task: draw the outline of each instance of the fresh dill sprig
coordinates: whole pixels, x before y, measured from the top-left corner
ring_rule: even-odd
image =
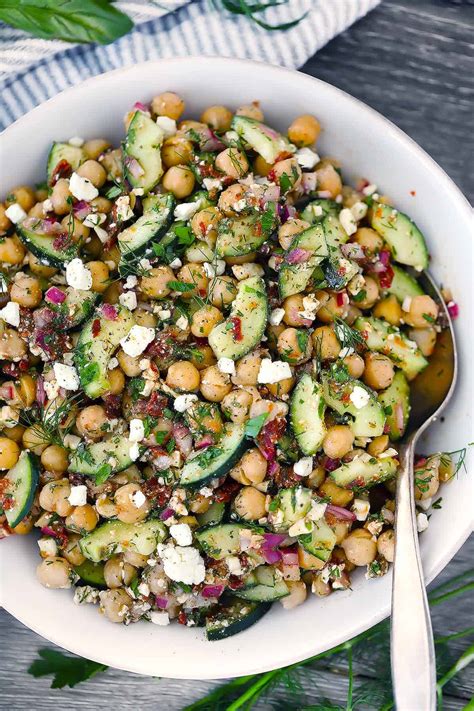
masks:
[[[336,316],[334,320],[334,329],[337,337],[341,344],[341,349],[353,349],[355,352],[359,346],[364,346],[365,344],[364,338],[360,332],[352,328],[340,317]]]
[[[272,8],[287,4],[289,0],[270,0],[263,2],[248,0],[211,0],[212,6],[218,10],[223,8],[232,14],[239,15],[243,15],[264,29],[272,31],[279,30],[287,30],[297,25],[307,16],[309,11],[294,20],[284,23],[272,25],[257,17],[258,14]]]
[[[80,393],[75,393],[66,397],[58,404],[56,404],[56,399],[48,402],[46,406],[35,406],[27,410],[22,411],[20,418],[21,423],[28,427],[37,441],[37,445],[46,444],[52,444],[63,445],[64,441],[64,437],[70,430],[74,423],[74,418],[69,423],[68,421],[72,408],[77,405],[82,396]]]

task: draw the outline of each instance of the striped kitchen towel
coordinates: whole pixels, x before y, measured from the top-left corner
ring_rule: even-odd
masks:
[[[287,31],[265,31],[248,19],[217,10],[209,0],[123,0],[117,3],[118,7],[133,17],[136,28],[126,36],[107,46],[91,45],[72,45],[59,41],[49,41],[33,38],[25,33],[0,23],[0,130],[35,106],[64,89],[89,77],[112,69],[162,57],[190,55],[216,55],[255,59],[292,68],[299,67],[321,47],[378,4],[379,0],[289,0],[286,4],[268,9],[262,19],[271,24],[284,23],[308,13],[304,21]]]

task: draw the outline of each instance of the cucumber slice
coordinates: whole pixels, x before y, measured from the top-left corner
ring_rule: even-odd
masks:
[[[345,244],[349,239],[349,236],[342,226],[342,225],[337,216],[330,214],[323,221],[323,227],[326,240],[330,251],[334,252],[341,244]]]
[[[18,525],[21,521],[31,510],[39,480],[39,470],[37,458],[34,454],[23,451],[14,467],[9,470],[3,479],[3,497],[12,505],[4,511],[8,524],[12,528]]]
[[[226,218],[220,221],[218,227],[218,234],[216,244],[216,253],[221,257],[232,257],[244,255],[257,250],[270,236],[278,224],[274,203],[269,203],[265,211],[238,218]]]
[[[291,145],[286,138],[273,129],[256,120],[242,116],[234,116],[232,120],[231,128],[264,159],[267,163],[271,164],[275,163],[279,155],[284,152],[291,152]]]
[[[91,316],[96,302],[98,298],[97,292],[78,290],[68,286],[64,291],[66,298],[61,304],[53,304],[48,301],[47,306],[64,318],[61,321],[64,328],[68,330],[78,326]]]
[[[97,483],[103,483],[107,478],[113,474],[123,470],[132,464],[132,460],[130,456],[130,451],[131,443],[127,436],[120,435],[116,435],[108,440],[93,443],[83,448],[79,448],[74,451],[70,458],[69,471],[85,475],[95,479]]]
[[[377,458],[373,457],[365,461],[365,458],[358,457],[342,465],[336,469],[330,472],[330,476],[338,486],[349,489],[356,488],[367,488],[385,481],[395,476],[398,466],[398,462],[392,458]]]
[[[80,565],[74,566],[74,570],[80,578],[79,585],[81,582],[96,588],[105,588],[107,587],[104,575],[104,565],[101,563],[95,563],[86,558]]]
[[[160,521],[154,519],[137,523],[126,523],[116,520],[105,523],[98,527],[79,541],[81,551],[86,558],[94,562],[106,560],[114,554],[128,550],[136,552],[142,555],[150,555],[155,551],[157,544],[163,541],[168,534],[166,526]]]
[[[54,142],[50,150],[47,162],[47,179],[49,184],[55,171],[55,170],[61,161],[66,161],[71,167],[72,171],[75,171],[86,159],[86,155],[82,148],[70,145],[69,143]]]
[[[218,524],[222,521],[225,511],[225,504],[221,502],[215,502],[210,505],[208,510],[196,516],[200,527]]]
[[[233,597],[226,600],[225,604],[220,604],[216,611],[213,612],[206,617],[206,636],[209,641],[217,641],[234,635],[247,629],[259,620],[270,609],[271,605],[267,603],[250,602],[240,600],[237,598]]]
[[[323,260],[329,254],[323,226],[321,224],[317,224],[296,235],[285,255],[285,260],[296,249],[302,249],[312,253],[308,260],[299,264],[291,264],[286,261],[282,263],[279,273],[279,290],[280,298],[284,299],[291,295],[298,293],[304,290],[307,286],[317,265],[319,265]]]
[[[118,245],[121,252],[121,262],[126,263],[133,260],[146,253],[152,240],[160,239],[166,232],[170,226],[173,220],[173,213],[175,205],[174,195],[170,193],[165,195],[149,196],[148,201],[151,197],[155,198],[151,207],[145,211],[141,217],[132,225],[123,231],[118,236]]]
[[[310,489],[300,486],[296,486],[289,488],[280,490],[271,503],[271,511],[273,524],[273,528],[278,531],[286,531],[295,523],[306,515],[309,511],[311,507],[312,493]]]
[[[383,320],[372,317],[358,317],[353,325],[355,329],[361,332],[365,339],[367,347],[371,350],[383,353],[393,360],[394,364],[403,371],[408,380],[412,380],[429,364],[414,342],[398,329]]]
[[[392,283],[386,290],[387,293],[395,295],[398,300],[402,303],[406,297],[413,297],[424,294],[423,290],[418,283],[415,278],[411,276],[408,272],[396,265],[392,265],[393,275]]]
[[[309,374],[304,374],[300,379],[293,392],[290,407],[291,424],[300,448],[305,455],[314,455],[320,448],[326,432],[324,420],[325,402],[323,398],[321,385],[313,380]]]
[[[196,531],[195,536],[203,552],[216,560],[220,560],[228,556],[234,555],[241,552],[240,535],[240,531],[249,530],[249,526],[241,523],[226,523],[209,526],[203,529]],[[251,528],[255,532],[260,529]]]
[[[66,263],[78,256],[78,247],[76,243],[68,240],[66,232],[62,235],[51,235],[41,232],[42,226],[42,220],[30,217],[25,219],[24,223],[16,225],[16,231],[21,240],[29,250],[40,260],[42,264],[56,268],[64,268]],[[65,246],[61,246],[64,237]]]
[[[126,337],[134,324],[134,317],[128,309],[120,306],[115,306],[117,317],[113,320],[106,318],[99,309],[83,328],[76,347],[74,357],[76,367],[78,371],[82,387],[86,395],[91,398],[97,398],[104,394],[110,387],[108,364],[114,352],[118,347],[122,338]]]
[[[236,360],[241,358],[259,344],[266,327],[268,306],[264,281],[259,277],[251,277],[239,282],[236,297],[232,303],[230,315],[226,320],[216,325],[209,334],[208,341],[217,359],[224,357]]]
[[[233,593],[239,598],[255,602],[271,602],[280,599],[289,595],[289,591],[288,587],[284,581],[280,580],[272,586],[264,585],[259,584],[248,588],[242,588]]]
[[[313,224],[321,222],[329,215],[335,216],[337,217],[341,209],[341,206],[333,200],[320,198],[312,201],[304,208],[301,214],[301,219]]]
[[[412,266],[420,272],[428,267],[429,258],[426,243],[423,235],[414,222],[405,214],[395,209],[391,206],[375,202],[370,212],[370,224],[383,238],[390,248],[396,262]]]
[[[389,427],[389,436],[391,440],[395,441],[399,439],[404,435],[408,421],[410,412],[410,388],[406,378],[402,371],[396,371],[392,384],[377,396],[384,410],[386,417],[386,423]]]
[[[129,125],[123,148],[123,170],[124,176],[134,188],[142,188],[146,194],[157,184],[163,174],[161,155],[161,147],[164,136],[163,132],[151,118],[141,111],[136,111]]]
[[[187,487],[200,487],[210,480],[225,476],[228,472],[240,459],[248,447],[248,442],[245,436],[245,429],[242,424],[228,423],[217,445],[208,447],[192,459],[188,460],[181,471],[180,485]]]
[[[323,261],[322,270],[324,277],[324,282],[325,286],[333,290],[338,291],[344,289],[354,276],[359,273],[359,266],[353,261],[344,258],[340,255],[334,255],[324,262]]]
[[[324,520],[321,519],[314,522],[314,529],[309,533],[298,536],[298,541],[306,551],[321,560],[326,561],[329,559],[336,544],[336,536],[334,532]]]
[[[323,372],[322,377],[324,399],[329,406],[341,415],[348,414],[352,416],[353,420],[349,423],[355,437],[376,437],[384,433],[385,417],[384,412],[373,391],[360,381],[350,378],[341,383],[331,376],[329,372]],[[368,393],[370,398],[367,404],[358,409],[350,399],[355,387],[361,388]]]

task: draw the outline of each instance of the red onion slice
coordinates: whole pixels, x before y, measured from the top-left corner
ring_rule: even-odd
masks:
[[[189,456],[192,450],[192,436],[190,431],[188,427],[181,423],[177,422],[173,424],[172,432],[177,447],[181,453],[185,457]]]
[[[116,321],[114,320],[116,320],[118,316],[118,312],[115,306],[112,305],[107,303],[102,304],[102,313],[104,317],[108,320]]]
[[[325,512],[331,514],[335,517],[341,520],[346,520],[353,521],[357,519],[354,513],[342,507],[336,506],[331,504],[328,504]]]
[[[135,179],[143,175],[145,171],[143,169],[139,162],[135,158],[131,156],[126,156],[124,160],[124,164],[130,173]]]
[[[57,287],[53,286],[48,289],[45,294],[45,299],[54,304],[58,305],[64,302],[66,298],[66,294]]]
[[[216,598],[221,596],[225,588],[224,584],[217,584],[215,585],[205,585],[203,588],[201,593],[203,598]]]
[[[289,252],[286,257],[285,261],[289,264],[298,264],[306,262],[312,256],[312,252],[308,250],[297,247]]]

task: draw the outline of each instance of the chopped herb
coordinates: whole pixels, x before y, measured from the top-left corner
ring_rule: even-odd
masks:
[[[248,437],[253,438],[257,437],[265,423],[268,417],[268,413],[263,413],[250,419],[246,422],[245,429],[245,435]]]
[[[100,672],[106,671],[108,666],[89,660],[80,657],[67,655],[59,651],[47,648],[43,648],[38,651],[40,659],[35,660],[28,669],[28,673],[36,678],[49,675],[53,675],[53,679],[51,684],[51,688],[62,688],[66,686],[73,687],[79,683],[87,680]]]
[[[174,291],[182,292],[183,293],[193,291],[196,287],[192,284],[185,282],[171,280],[167,284],[168,288]]]

